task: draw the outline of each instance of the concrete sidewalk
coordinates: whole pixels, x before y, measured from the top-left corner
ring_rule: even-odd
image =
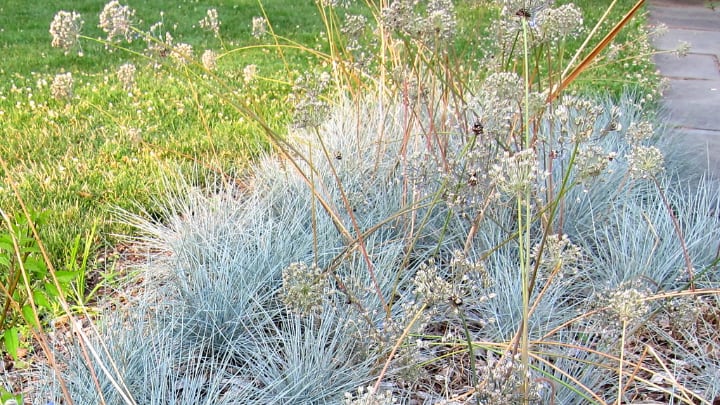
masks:
[[[690,51],[686,57],[678,57],[673,54],[655,55],[655,62],[661,74],[669,79],[670,87],[663,94],[663,107],[668,114],[673,150],[687,153],[693,160],[689,164],[699,170],[708,170],[715,178],[720,178],[720,5],[713,11],[704,0],[648,0],[649,20],[650,24],[664,23],[668,28],[667,33],[653,43],[658,50],[676,50],[682,41],[690,43]]]

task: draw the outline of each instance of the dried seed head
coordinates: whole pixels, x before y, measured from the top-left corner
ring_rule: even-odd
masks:
[[[635,283],[627,283],[620,286],[613,291],[609,292],[606,298],[607,313],[611,315],[618,323],[631,323],[639,321],[648,313],[650,309],[646,300],[648,292],[637,286],[632,285]]]
[[[663,170],[664,157],[661,151],[656,146],[634,146],[628,158],[629,169],[630,173],[633,178],[643,178],[652,177],[659,173]]]
[[[252,36],[256,38],[256,39],[260,39],[264,37],[267,33],[267,20],[263,17],[253,17],[252,22]]]
[[[100,28],[107,33],[107,41],[112,42],[119,38],[131,42],[133,38],[132,25],[132,19],[135,14],[135,10],[131,9],[127,6],[123,6],[116,0],[114,0],[107,3],[104,7],[100,15]]]
[[[534,257],[540,260],[539,268],[545,273],[555,273],[557,278],[562,278],[566,275],[571,274],[575,272],[578,264],[582,261],[582,254],[581,249],[570,241],[567,235],[556,235],[547,236],[541,255],[540,250],[541,246],[539,243],[534,246],[532,253]]]
[[[130,91],[134,88],[135,84],[135,78],[136,68],[134,64],[130,63],[126,63],[121,65],[117,72],[117,77],[123,87],[124,91]]]
[[[255,64],[251,64],[244,67],[243,72],[243,79],[245,83],[250,83],[254,81],[256,77],[257,71],[257,67]]]
[[[321,313],[324,300],[328,292],[328,287],[326,274],[318,267],[314,265],[311,267],[304,263],[296,262],[291,264],[283,270],[282,281],[283,279],[282,296],[282,300],[290,311],[299,315],[307,316]]]
[[[217,57],[218,57],[217,53],[211,50],[205,50],[201,57],[201,62],[202,60],[203,65],[206,69],[212,71],[213,69],[214,71],[217,66]]]
[[[499,190],[508,195],[515,197],[523,196],[535,187],[538,176],[538,164],[536,152],[531,149],[526,149],[511,155],[506,151],[504,155],[500,160],[498,164],[493,165],[490,170],[490,176],[495,182]]]
[[[219,37],[219,33],[221,22],[218,17],[217,9],[208,9],[205,17],[201,20],[199,22],[200,27],[209,31],[212,31],[216,37]]]
[[[51,23],[49,31],[52,37],[51,46],[64,49],[66,56],[78,43],[78,39],[84,22],[80,14],[75,12],[59,11],[54,17]]]
[[[58,100],[63,100],[67,101],[71,99],[73,95],[73,90],[74,80],[71,73],[67,72],[68,73],[59,74],[55,76],[52,83],[50,87],[52,96]]]
[[[581,148],[578,152],[575,163],[575,167],[577,171],[577,178],[580,182],[599,176],[608,166],[610,162],[614,160],[616,156],[616,152],[607,152],[601,147],[597,145],[589,145],[589,146]]]
[[[186,43],[177,43],[172,49],[170,55],[173,60],[179,65],[184,65],[188,63],[192,60],[193,56],[193,49],[191,45]]]
[[[647,121],[642,121],[640,122],[632,122],[629,126],[627,130],[626,137],[631,143],[636,144],[653,137],[654,131],[652,123]]]

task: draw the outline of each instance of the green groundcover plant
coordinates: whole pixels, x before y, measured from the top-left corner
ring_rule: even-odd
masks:
[[[369,2],[366,16],[335,12],[350,2],[317,2],[330,50],[314,54],[327,63],[296,77],[293,87],[294,122],[285,137],[257,112],[262,107],[234,96],[230,78],[214,73],[219,56],[206,52],[200,58],[190,45],[133,26],[133,9],[112,0],[99,15],[108,46],[145,39],[147,57],[158,66],[214,90],[238,115],[257,123],[274,152],[258,159],[244,175],[219,174],[213,179],[168,178],[163,215],[121,213],[120,217],[142,235],[134,241],[153,253],[137,270],[143,279],[128,302],[91,323],[71,322],[72,337],[48,352],[48,366],[39,365],[32,381],[31,403],[224,404],[308,403],[383,404],[399,403],[502,404],[710,403],[719,393],[718,291],[719,187],[705,178],[690,187],[664,158],[661,134],[643,109],[648,95],[629,92],[618,100],[588,99],[566,92],[575,78],[612,49],[612,40],[643,3],[639,2],[590,49],[583,47],[566,59],[562,49],[567,39],[583,35],[582,12],[571,4],[556,6],[550,2],[500,1],[494,4],[493,47],[473,72],[458,68],[453,46],[457,28],[454,2],[448,0]],[[55,46],[70,52],[77,50],[81,16],[60,11],[51,26]],[[72,75],[60,74],[51,87],[58,98],[72,99]],[[272,31],[266,15],[252,24],[258,36]],[[200,26],[219,31],[218,16],[210,10]],[[274,51],[298,46],[275,35]],[[125,67],[122,75],[130,87],[133,68]]]

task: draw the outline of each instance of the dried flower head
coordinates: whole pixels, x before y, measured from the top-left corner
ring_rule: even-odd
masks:
[[[360,39],[368,26],[368,22],[366,16],[350,14],[345,16],[345,21],[341,29],[341,31],[347,39],[347,43],[346,48],[351,51],[356,50],[361,48]]]
[[[477,110],[477,114],[482,120],[484,132],[492,134],[506,134],[511,130],[512,122],[517,118],[521,111],[520,106],[522,105],[524,97],[524,86],[522,78],[516,74],[511,72],[497,72],[488,76],[485,80],[478,94],[471,102],[471,107]]]
[[[387,30],[408,33],[414,33],[418,30],[415,27],[419,25],[419,18],[416,14],[414,8],[418,1],[393,1],[381,11],[381,23]]]
[[[263,17],[253,17],[252,22],[252,36],[256,38],[256,39],[260,39],[264,37],[267,33],[267,20]]]
[[[678,45],[678,46],[674,52],[678,57],[686,57],[689,52],[691,48],[691,44],[689,42],[685,41],[680,41]]]
[[[567,110],[568,118],[565,130],[569,136],[569,140],[573,143],[580,144],[592,138],[595,132],[596,124],[599,118],[606,112],[603,106],[596,103],[590,99],[572,96],[566,96],[562,98],[562,103]]]
[[[659,173],[663,170],[664,157],[661,151],[656,146],[634,146],[631,152],[628,156],[629,171],[633,178],[643,178],[652,177]]]
[[[300,262],[294,262],[283,270],[282,279],[282,301],[290,311],[299,315],[307,316],[322,313],[323,302],[328,293],[327,275],[318,267],[314,265],[310,268],[307,264]]]
[[[107,33],[107,41],[113,42],[118,38],[131,42],[133,38],[132,25],[132,19],[135,14],[135,10],[129,8],[129,6],[123,6],[116,0],[112,0],[105,5],[100,15],[100,28]]]
[[[293,122],[293,126],[297,128],[318,127],[325,122],[330,110],[328,102],[323,98],[323,94],[328,88],[331,82],[331,77],[327,72],[323,72],[318,75],[310,73],[301,76],[295,81],[291,98],[296,101],[295,106],[295,113]]]
[[[66,55],[69,54],[70,50],[78,44],[78,39],[84,22],[80,14],[75,12],[59,11],[54,17],[51,23],[49,31],[52,37],[51,46],[64,49]]]
[[[428,32],[429,39],[442,42],[448,42],[453,40],[457,26],[456,15],[454,5],[451,0],[429,0],[427,8],[427,17],[424,23]]]
[[[537,30],[544,41],[556,42],[564,39],[577,37],[581,32],[583,25],[583,19],[581,10],[573,4],[569,3],[556,8],[546,8],[540,11],[536,18]]]
[[[216,37],[219,37],[219,33],[221,22],[219,19],[217,9],[208,9],[205,17],[201,20],[199,22],[200,27],[206,30],[213,32]]]
[[[71,73],[67,72],[62,74],[57,74],[54,78],[52,83],[50,87],[51,93],[54,98],[58,100],[70,100],[73,95],[73,90],[74,80]]]
[[[454,290],[452,284],[441,277],[437,274],[438,270],[437,266],[432,262],[428,264],[423,262],[413,279],[413,293],[417,298],[417,302],[423,302],[429,307],[442,303],[446,303],[452,297],[456,295]]]
[[[703,312],[703,302],[701,298],[697,296],[679,296],[671,299],[666,308],[668,319],[667,325],[671,327],[681,329],[695,333],[698,321],[701,317]]]
[[[151,34],[145,37],[147,45],[145,53],[154,60],[167,57],[170,54],[173,47],[173,43],[174,39],[170,33],[166,31],[163,36],[160,32],[156,33],[153,29],[161,26],[163,24],[159,23],[161,25],[155,25],[150,29]],[[160,67],[156,60],[155,67]]]
[[[603,172],[616,157],[618,153],[612,152],[607,152],[601,147],[597,145],[590,145],[579,149],[575,162],[575,168],[577,171],[577,180],[581,182],[597,177]]]
[[[662,23],[656,23],[654,24],[649,24],[648,26],[648,30],[647,34],[649,38],[654,38],[656,39],[665,35],[668,31],[668,27],[666,24]]]
[[[179,65],[184,65],[188,63],[192,60],[193,56],[193,49],[191,45],[186,43],[179,43],[174,45],[170,54],[171,58]]]
[[[551,0],[495,0],[500,10],[500,15],[492,24],[497,34],[497,44],[500,49],[509,54],[513,53],[518,54],[523,51],[513,44],[517,38],[522,38],[524,27],[528,28],[531,32],[529,46],[535,46],[546,39],[539,31],[538,17],[552,4]]]
[[[486,78],[483,86],[485,94],[492,94],[493,98],[497,100],[510,100],[514,102],[521,100],[524,94],[524,87],[522,78],[515,73],[511,72],[498,72],[492,74]]]
[[[630,142],[634,144],[639,143],[652,137],[654,133],[654,131],[652,123],[647,121],[642,121],[640,122],[632,122],[629,126],[627,130],[626,137]]]
[[[353,0],[316,0],[316,4],[317,3],[323,7],[335,7],[348,8],[353,2]]]
[[[358,387],[356,395],[346,392],[344,395],[343,405],[391,405],[397,403],[397,398],[394,397],[390,391],[388,391],[381,393],[375,391],[374,387],[368,386],[367,388],[363,387]]]
[[[547,237],[541,254],[540,250],[541,246],[539,243],[534,246],[532,253],[535,258],[539,258],[540,263],[539,269],[546,273],[555,273],[557,278],[562,278],[566,275],[574,273],[577,269],[577,265],[582,261],[582,253],[580,247],[572,243],[566,234],[561,235],[555,234]]]
[[[618,106],[612,106],[610,112],[610,120],[602,131],[600,136],[603,136],[610,132],[620,131],[623,127],[619,119],[622,117],[622,112]]]
[[[387,30],[397,32],[409,38],[414,41],[433,46],[443,45],[451,41],[454,36],[457,25],[454,4],[451,0],[429,0],[424,15],[418,8],[419,0],[400,0],[389,3],[381,12],[381,22]]]
[[[117,76],[125,91],[130,91],[134,88],[135,84],[135,80],[136,66],[131,63],[126,63],[121,65],[117,72]]]
[[[490,276],[484,264],[480,261],[471,260],[462,250],[454,250],[452,254],[452,258],[450,262],[450,266],[453,277],[457,282],[464,295],[470,294],[475,290],[489,287],[491,283]],[[491,293],[485,299],[493,298]]]
[[[650,308],[647,302],[648,292],[636,283],[624,283],[614,290],[609,292],[604,301],[607,308],[606,313],[610,315],[616,323],[620,324],[629,323],[633,323],[639,321],[649,312]]]
[[[532,380],[530,371],[522,364],[518,355],[514,356],[506,352],[499,360],[492,354],[488,352],[488,358],[485,365],[478,367],[478,375],[480,379],[477,385],[475,394],[477,402],[483,405],[506,404],[522,404],[538,405],[542,403],[542,391],[544,386],[536,380]],[[527,395],[522,387],[527,382],[529,383]]]
[[[244,67],[243,72],[243,79],[245,83],[250,83],[254,81],[256,77],[257,73],[257,67],[255,64],[251,64]]]
[[[217,66],[217,57],[218,57],[217,53],[211,50],[205,50],[201,57],[202,65],[208,70],[213,71]]]
[[[526,149],[511,155],[506,151],[498,163],[493,165],[490,170],[490,175],[501,192],[514,197],[522,196],[531,191],[535,185],[538,177],[538,164],[536,152],[531,149]]]

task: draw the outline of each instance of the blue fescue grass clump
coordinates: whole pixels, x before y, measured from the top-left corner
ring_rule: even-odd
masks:
[[[679,320],[706,334],[713,301],[699,294],[685,296],[689,282],[697,289],[717,286],[718,188],[705,181],[696,189],[685,189],[670,167],[655,177],[659,185],[629,175],[627,130],[605,131],[613,108],[606,102],[590,137],[614,156],[603,178],[580,178],[573,170],[561,215],[567,239],[550,234],[536,274],[528,331],[531,347],[530,369],[523,369],[512,353],[522,316],[514,201],[497,198],[476,223],[475,190],[463,191],[450,173],[468,173],[476,155],[466,152],[467,134],[448,124],[447,151],[456,151],[451,164],[466,170],[427,170],[424,137],[407,136],[430,124],[431,120],[412,121],[402,101],[339,103],[322,126],[296,130],[284,156],[267,156],[243,179],[220,178],[211,190],[182,184],[166,203],[166,223],[128,214],[125,219],[143,232],[142,242],[156,255],[141,269],[145,282],[141,299],[121,312],[107,315],[99,338],[90,346],[108,348],[91,364],[107,403],[190,404],[340,403],[381,377],[380,390],[389,390],[399,403],[433,403],[459,395],[472,383],[479,403],[519,402],[523,375],[532,375],[531,403],[604,403],[616,400],[619,341],[637,343],[642,335],[664,339],[654,358],[635,345],[626,360],[638,366],[638,381],[626,389],[644,393],[642,383],[666,393],[674,387],[658,379],[670,358],[680,359],[699,374],[678,372],[685,395],[711,399],[719,388],[699,378],[720,365],[717,358],[701,358],[698,347],[715,344],[711,337],[667,329]],[[89,368],[71,347],[65,377],[75,403],[96,403],[100,400]],[[663,197],[679,220],[695,272],[689,280],[682,251]],[[626,128],[641,115],[629,97],[619,105]],[[540,222],[532,228],[531,244],[540,244],[546,231]],[[557,155],[555,167],[569,167],[572,153]],[[483,163],[491,167],[504,159],[498,150]],[[552,258],[553,246],[559,246],[560,257]],[[698,301],[689,308],[685,299]]]
[[[123,323],[128,326],[109,325],[103,338],[118,346],[110,348],[110,358],[119,364],[121,378],[138,403],[240,403],[337,403],[344,393],[370,381],[383,351],[373,347],[367,335],[370,324],[354,322],[358,312],[336,291],[329,291],[319,314],[307,317],[292,314],[281,301],[282,270],[292,262],[315,263],[326,268],[348,246],[336,229],[349,223],[346,217],[339,224],[318,210],[317,222],[311,222],[312,196],[298,174],[287,167],[288,162],[269,157],[258,165],[249,190],[239,189],[233,184],[218,185],[223,190],[210,196],[188,186],[186,195],[176,195],[168,207],[170,220],[166,225],[133,218],[148,235],[146,242],[155,250],[166,252],[146,273],[151,281],[144,305],[155,309]],[[337,168],[347,183],[347,192],[358,192],[374,202],[358,201],[358,212],[372,225],[398,211],[399,191],[385,182],[392,180],[379,174],[391,174],[390,163],[382,162],[376,174],[369,173],[370,139],[363,139],[364,146],[341,140],[373,134],[360,129],[352,136],[345,128],[332,133],[347,169]],[[395,272],[402,259],[404,242],[395,224],[391,223],[364,240],[373,261],[384,296],[390,296],[395,283],[406,284],[408,276]],[[384,317],[378,298],[371,293],[363,262],[349,252],[335,273],[354,282],[343,287],[354,291],[363,304],[366,317],[379,325]],[[77,375],[69,375],[78,402],[95,401],[85,393],[93,391],[89,374],[84,380]],[[326,173],[317,183],[327,187],[328,201],[339,204],[338,189]],[[195,383],[216,388],[206,388],[202,395],[178,386]],[[314,257],[314,243],[323,249]],[[115,387],[103,384],[111,392]]]

